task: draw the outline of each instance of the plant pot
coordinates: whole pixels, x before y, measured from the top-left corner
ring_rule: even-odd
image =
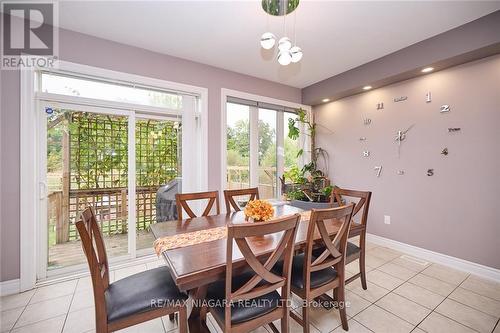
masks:
[[[296,200],[292,200],[291,202],[290,200],[290,205],[307,211],[307,210],[316,209],[323,209],[330,208],[333,206],[328,202],[323,203],[319,202],[313,202]],[[334,203],[334,207],[338,206],[336,205],[338,204]]]

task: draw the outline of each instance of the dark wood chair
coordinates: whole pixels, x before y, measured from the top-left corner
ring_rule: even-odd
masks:
[[[337,208],[319,209],[313,209],[311,215],[308,227],[305,252],[295,256],[292,263],[291,286],[291,291],[304,300],[301,318],[292,312],[291,317],[302,325],[304,333],[309,333],[310,315],[310,303],[316,298],[333,289],[334,300],[338,303],[343,330],[348,330],[347,316],[345,306],[345,266],[347,242],[354,204]],[[321,238],[322,251],[317,256],[313,256],[314,238],[318,233]],[[332,227],[333,219],[342,221],[340,228],[333,239],[328,235]]]
[[[249,198],[248,201],[253,200],[259,199],[259,192],[257,187],[253,188],[241,189],[225,190],[224,191],[224,195],[226,208],[226,212],[229,213],[231,212],[232,208],[236,211],[241,211],[241,207],[238,205],[234,199],[234,197],[243,196],[247,196],[248,194]]]
[[[268,222],[233,224],[228,225],[226,279],[209,286],[207,296],[208,309],[224,332],[235,332],[242,333],[251,331],[261,326],[270,325],[274,332],[279,332],[272,322],[281,318],[281,333],[289,333],[289,322],[290,276],[295,237],[300,217],[299,213],[291,216],[280,217]],[[259,247],[259,241],[266,242],[266,240],[276,243],[276,247],[264,263],[257,259],[251,248]],[[244,260],[233,267],[233,243],[235,243],[242,255]],[[281,258],[284,268],[280,274],[272,273],[272,268]],[[251,270],[241,274],[241,269],[249,266]],[[257,243],[249,243],[248,239],[257,239]],[[202,316],[206,321],[206,310]],[[281,288],[281,295],[276,291]]]
[[[136,274],[117,281],[113,283],[109,283],[109,269],[107,256],[102,235],[92,208],[86,208],[81,215],[81,219],[75,223],[80,236],[83,249],[87,259],[92,279],[95,307],[96,333],[105,333],[118,330],[173,313],[179,311],[179,327],[181,333],[187,333],[187,311],[185,303],[187,296],[179,291],[171,277],[168,267],[161,267]]]
[[[357,200],[353,212],[353,218],[357,218],[359,221],[353,221],[354,224],[359,223],[362,227],[359,233],[349,235],[352,237],[359,235],[359,246],[351,242],[347,242],[347,255],[346,264],[359,259],[359,273],[358,273],[346,280],[346,284],[350,283],[360,277],[363,289],[367,290],[365,261],[366,245],[366,230],[369,207],[372,193],[368,191],[361,191],[345,189],[335,187],[333,191],[333,195],[338,203],[346,202],[351,199]]]
[[[207,192],[185,193],[180,193],[176,194],[176,204],[177,208],[178,220],[183,220],[183,209],[187,213],[190,218],[197,217],[188,204],[189,201],[200,200],[209,200],[206,207],[201,216],[206,216],[210,215],[210,213],[215,203],[216,209],[216,214],[220,214],[219,197],[219,191],[209,191]]]

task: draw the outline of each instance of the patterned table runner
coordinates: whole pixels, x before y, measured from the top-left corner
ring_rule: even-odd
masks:
[[[214,241],[226,238],[227,236],[227,227],[223,226],[186,233],[177,235],[163,237],[156,240],[153,244],[155,251],[158,256],[165,251],[188,246],[200,244],[206,242]],[[301,217],[301,221],[308,221],[311,213],[310,211],[305,211],[300,213]]]

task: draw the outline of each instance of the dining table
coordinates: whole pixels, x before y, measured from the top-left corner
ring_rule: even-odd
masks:
[[[206,325],[201,319],[200,315],[201,309],[199,305],[205,299],[208,286],[212,283],[224,279],[227,259],[226,250],[226,238],[215,240],[170,249],[162,252],[161,255],[170,269],[172,278],[180,290],[187,292],[195,302],[188,320],[190,333],[201,332],[208,332]],[[223,227],[229,224],[248,223],[266,223],[249,221],[242,211],[228,213],[197,217],[180,220],[162,222],[151,225],[151,230],[156,240],[166,237],[180,235],[215,228]],[[302,209],[286,204],[274,206],[274,216],[284,216],[298,213],[302,215],[296,235],[295,244],[295,251],[301,251],[305,248],[308,226],[307,213]],[[248,240],[249,246],[259,260],[263,260],[273,252],[281,238],[281,234],[271,234],[263,237],[256,237]],[[234,245],[232,254],[234,275],[249,269],[238,247]],[[331,223],[326,223],[329,236],[334,237],[340,228],[341,221],[332,220]],[[359,235],[364,227],[357,223],[352,223],[349,237]],[[315,232],[314,239],[320,241],[320,234]]]

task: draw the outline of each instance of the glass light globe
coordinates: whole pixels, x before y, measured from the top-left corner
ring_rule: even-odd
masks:
[[[283,37],[279,40],[278,45],[278,47],[280,51],[287,50],[288,52],[292,46],[292,44],[289,38],[287,37]]]
[[[303,55],[301,48],[297,46],[293,46],[290,50],[291,56],[291,62],[296,63],[300,61],[302,59]]]
[[[279,64],[285,66],[290,64],[292,60],[292,56],[289,50],[280,50],[279,54],[278,55],[278,60]]]
[[[273,34],[269,32],[264,32],[266,33],[262,34],[260,43],[261,43],[262,48],[268,50],[273,48],[276,42],[276,38],[275,38],[274,34]]]

